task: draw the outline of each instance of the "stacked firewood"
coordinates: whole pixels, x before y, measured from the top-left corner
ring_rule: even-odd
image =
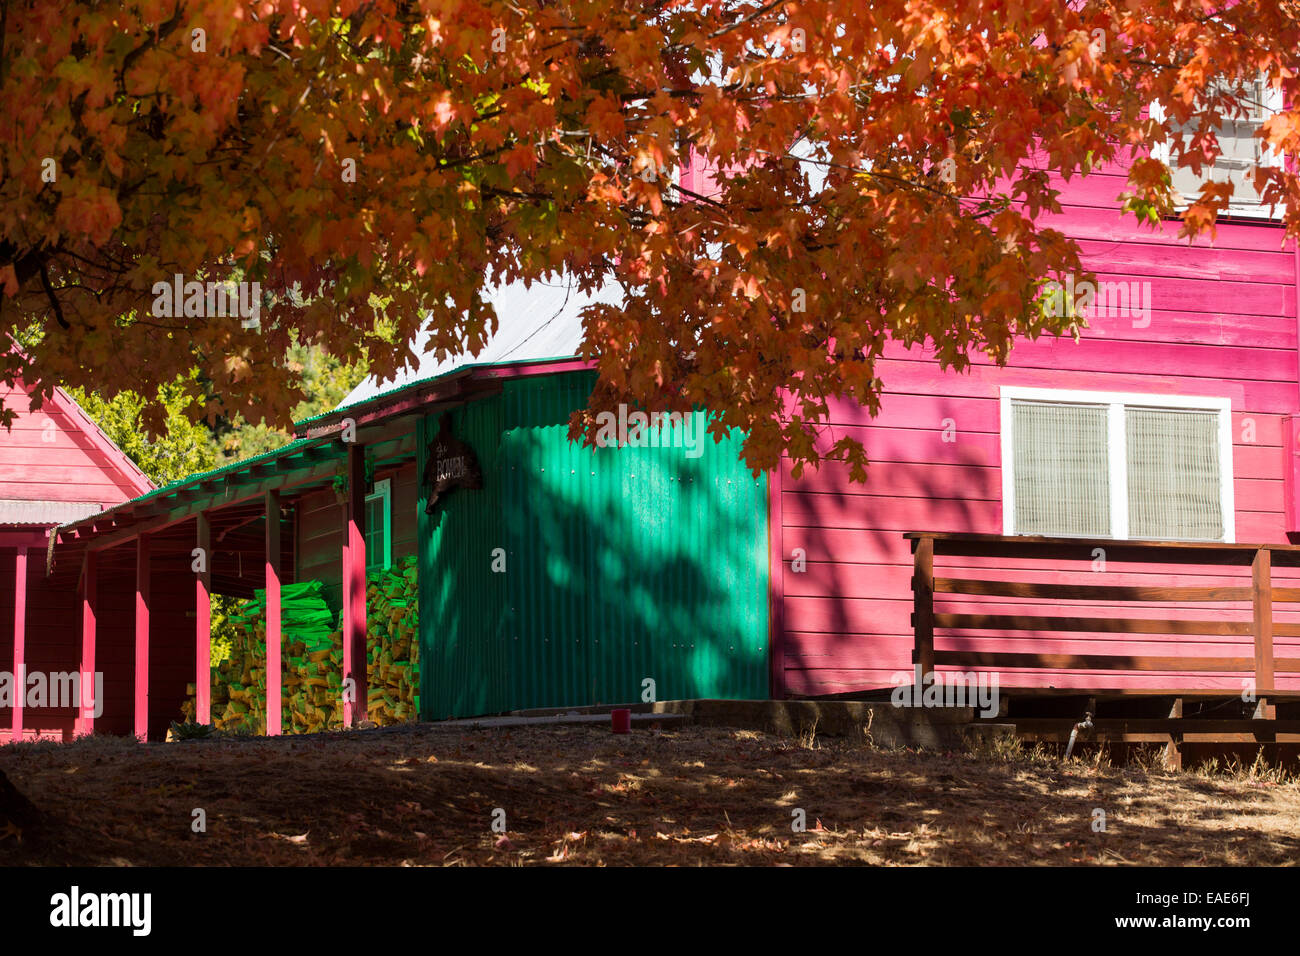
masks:
[[[340,623],[325,603],[321,583],[313,581],[282,588],[282,633],[285,640],[282,662],[282,728],[285,733],[313,733],[343,727],[343,636]],[[367,708],[369,719],[381,725],[418,719],[418,670],[419,656],[417,561],[412,555],[391,569],[369,573],[367,585]],[[232,615],[232,654],[212,670],[212,724],[219,730],[236,733],[265,734],[266,719],[265,638],[265,605],[263,591]],[[194,719],[193,684],[181,712]]]
[[[369,719],[380,725],[405,722],[418,719],[418,671],[419,659],[418,592],[416,560],[412,555],[390,570],[369,576],[367,592],[367,667],[368,683],[367,708]]]

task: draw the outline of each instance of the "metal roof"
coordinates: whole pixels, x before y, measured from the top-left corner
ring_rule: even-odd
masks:
[[[335,412],[409,386],[434,379],[467,367],[569,358],[576,356],[583,334],[582,312],[589,305],[601,303],[622,306],[623,296],[619,287],[608,284],[589,294],[583,293],[572,281],[535,282],[529,286],[516,282],[494,287],[488,294],[499,320],[497,331],[478,355],[462,354],[438,360],[432,352],[427,352],[430,335],[427,322],[410,347],[417,359],[388,381],[369,376],[342,400]]]
[[[30,525],[46,527],[79,520],[101,512],[107,505],[102,502],[81,502],[11,499],[0,499],[0,524],[9,525]]]

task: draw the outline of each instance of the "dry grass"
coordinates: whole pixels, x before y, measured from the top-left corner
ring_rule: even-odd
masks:
[[[1230,773],[1168,774],[1154,766],[1118,768],[1096,754],[1065,766],[1043,753],[999,744],[977,755],[888,752],[807,733],[796,739],[725,729],[640,730],[621,738],[593,726],[471,730],[429,726],[296,738],[201,741],[150,745],[100,738],[67,745],[27,744],[0,748],[0,768],[45,814],[45,825],[18,838],[0,826],[0,864],[274,865],[367,864],[456,865],[501,864],[1024,864],[1291,864],[1300,858],[1300,786],[1264,768],[1234,768]],[[207,833],[192,833],[193,809],[206,812]],[[792,831],[793,810],[806,812],[807,832]],[[505,810],[505,835],[491,829],[496,808]],[[1095,809],[1105,811],[1106,832],[1094,832]]]

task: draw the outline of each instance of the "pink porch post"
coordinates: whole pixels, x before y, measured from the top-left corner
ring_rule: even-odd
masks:
[[[139,740],[146,740],[148,735],[149,659],[149,639],[151,594],[150,585],[150,536],[141,534],[137,541],[135,612],[135,670],[134,693],[134,733]]]
[[[97,552],[87,551],[84,556],[83,572],[82,619],[82,645],[79,683],[80,699],[77,703],[77,714],[74,725],[77,734],[93,734],[95,716],[92,708],[102,706],[102,701],[94,700],[96,655]],[[88,702],[92,702],[92,707],[86,706]]]
[[[265,577],[266,599],[266,735],[280,736],[282,723],[281,624],[281,561],[280,494],[278,490],[269,490],[265,497],[266,527],[265,544],[266,558]]]
[[[12,674],[15,683],[14,698],[11,712],[12,724],[11,741],[17,741],[22,739],[26,685],[25,680],[25,620],[27,577],[27,548],[19,545],[16,549],[15,571],[14,657]]]
[[[344,654],[343,670],[345,678],[352,677],[351,697],[344,695],[344,721],[347,726],[354,726],[367,717],[366,606],[366,560],[364,535],[365,499],[364,448],[354,442],[348,450],[348,490],[347,521],[342,548],[343,596],[344,626],[343,630]]]
[[[206,512],[200,512],[197,516],[197,538],[196,545],[201,563],[196,574],[196,620],[195,639],[196,661],[195,670],[196,708],[195,719],[197,723],[206,724],[211,722],[211,677],[210,670],[211,584],[210,520]]]

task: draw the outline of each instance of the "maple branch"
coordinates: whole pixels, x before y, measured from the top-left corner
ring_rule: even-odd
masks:
[[[678,191],[696,200],[710,205],[718,209],[723,210],[727,208],[725,204],[718,201],[710,197],[703,195],[683,186],[679,183],[675,183],[674,188]]]
[[[508,142],[497,148],[483,152],[468,155],[452,160],[440,160],[439,169],[445,169],[454,168],[477,161],[490,158],[501,154],[514,147],[515,142]]]
[[[70,330],[71,327],[64,317],[62,309],[51,283],[45,260],[41,259],[39,270],[44,290],[51,305],[56,319],[64,330]]]
[[[7,262],[13,266],[15,275],[20,289],[32,278],[38,275],[45,253],[39,249],[35,249],[19,254],[17,247],[12,242],[0,242],[0,262]]]
[[[747,25],[772,10],[784,4],[785,0],[772,0],[774,1],[754,11],[749,15],[734,23],[710,34],[707,39],[715,39],[743,26]]]
[[[182,14],[182,7],[179,3],[171,18],[160,25],[156,33],[138,47],[132,49],[124,56],[120,67],[117,71],[117,85],[121,95],[126,96],[125,79],[126,73],[143,54],[167,37],[180,25]]]

